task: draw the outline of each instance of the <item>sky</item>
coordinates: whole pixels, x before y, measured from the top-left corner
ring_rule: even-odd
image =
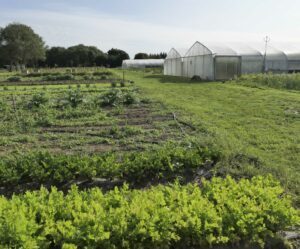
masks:
[[[66,47],[79,44],[91,45],[96,46],[104,52],[113,47],[125,50],[132,58],[135,53],[142,52],[150,53],[167,52],[173,47],[180,48],[189,48],[195,41],[226,42],[240,41],[245,42],[263,42],[265,35],[271,36],[271,41],[287,41],[300,42],[300,17],[299,13],[300,1],[294,0],[175,0],[25,0],[0,0],[0,27],[4,27],[11,22],[17,22],[29,25],[42,37],[48,46],[62,46]]]

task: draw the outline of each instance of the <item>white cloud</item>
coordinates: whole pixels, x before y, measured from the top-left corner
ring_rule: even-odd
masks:
[[[189,28],[161,25],[135,21],[131,21],[125,18],[119,18],[109,15],[97,15],[93,12],[86,9],[82,11],[66,11],[66,13],[40,10],[2,10],[0,22],[1,27],[13,21],[21,22],[30,25],[35,31],[41,35],[49,46],[68,46],[82,43],[88,45],[94,45],[105,51],[113,47],[123,49],[130,53],[131,56],[140,51],[147,52],[154,52],[167,51],[172,47],[190,47],[196,40],[205,41],[261,41],[265,34],[259,33],[235,32],[217,31],[219,30],[209,31],[202,31],[195,28]],[[288,33],[284,36],[282,34],[271,33],[272,39],[279,40],[283,37],[287,37]],[[289,36],[291,40],[297,40],[297,37]]]

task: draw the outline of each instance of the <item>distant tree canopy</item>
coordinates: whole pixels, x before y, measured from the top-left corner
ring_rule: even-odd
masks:
[[[119,49],[112,48],[107,52],[108,56],[108,64],[112,67],[118,67],[122,65],[123,60],[129,59],[130,58],[128,54],[124,51]]]
[[[3,28],[0,27],[0,67],[6,65],[14,66],[23,65],[34,66],[38,64],[39,66],[60,67],[96,66],[113,67],[121,67],[123,60],[129,59],[129,55],[125,51],[115,48],[110,49],[106,54],[94,46],[86,46],[82,44],[77,45],[66,48],[62,47],[55,47],[47,48],[42,38],[37,34],[30,27],[23,24],[16,23],[12,23]],[[167,57],[166,53],[153,54],[139,53],[135,55],[135,59],[149,59],[153,58],[157,59]]]
[[[40,60],[45,60],[45,53],[46,49],[45,44],[41,37],[33,31],[30,27],[23,24],[13,23],[8,25],[4,28],[0,29],[0,55],[2,63],[6,63],[10,65],[34,65]]]
[[[147,53],[137,53],[134,57],[134,59],[148,59],[149,57]]]
[[[149,58],[152,59],[165,59],[167,57],[167,53],[163,52],[156,54],[149,54]]]
[[[47,50],[46,54],[46,58],[45,65],[52,67],[65,67],[69,66],[73,67],[84,66],[97,66],[118,67],[122,65],[122,61],[129,58],[128,54],[124,50],[114,49],[109,50],[107,54],[103,52],[94,46],[87,46],[80,44],[79,45],[68,47],[70,48],[57,47],[53,47]]]
[[[80,44],[79,45],[68,47],[70,48],[57,47],[53,47],[47,50],[46,55],[46,59],[45,64],[51,67],[55,67],[56,66],[60,67],[71,66],[77,67],[78,66],[95,66],[96,64],[96,59],[101,56],[103,56],[103,52],[94,46],[87,46]]]
[[[162,59],[166,58],[167,54],[164,52],[160,52],[162,53],[155,54],[139,53],[136,54],[134,58],[135,59]]]

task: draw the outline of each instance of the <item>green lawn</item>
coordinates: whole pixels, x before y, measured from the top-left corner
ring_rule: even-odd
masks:
[[[283,184],[298,196],[300,174],[299,170],[300,148],[300,93],[295,91],[281,90],[269,88],[262,89],[244,86],[232,83],[219,83],[215,82],[205,83],[192,83],[187,79],[157,75],[141,72],[127,71],[126,75],[127,79],[134,80],[137,85],[150,97],[161,101],[178,112],[178,109],[184,117],[191,116],[192,121],[200,128],[201,134],[199,134],[200,139],[206,137],[220,149],[224,156],[224,160],[220,163],[218,171],[220,172],[233,174],[237,176],[249,176],[257,174],[273,173],[280,179]]]

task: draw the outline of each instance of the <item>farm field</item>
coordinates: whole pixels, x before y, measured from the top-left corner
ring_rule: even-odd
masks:
[[[192,82],[187,79],[175,77],[169,77],[151,73],[129,71],[126,76],[135,81],[147,96],[158,101],[162,101],[172,109],[191,114],[190,121],[201,131],[197,135],[202,139],[214,144],[221,150],[224,157],[218,168],[219,173],[229,174],[239,177],[247,177],[259,174],[273,173],[286,188],[290,189],[295,196],[299,206],[300,152],[300,92],[294,89],[299,89],[298,75],[286,76],[270,76],[271,80],[264,76],[260,77],[251,76],[242,78],[238,81],[223,83],[210,82],[206,83]],[[270,88],[265,84],[266,80],[280,82],[285,78],[289,78],[293,85],[293,89],[273,89],[273,84]],[[251,86],[244,83],[245,78],[248,82],[252,80]]]
[[[227,248],[262,248],[266,245],[279,248],[283,243],[278,237],[277,231],[294,229],[299,223],[299,215],[296,209],[299,205],[299,146],[300,142],[299,121],[300,100],[298,91],[245,85],[238,82],[220,83],[200,83],[178,78],[166,77],[153,70],[124,72],[126,81],[122,82],[123,70],[79,69],[75,72],[58,69],[33,73],[30,78],[21,74],[0,73],[0,195],[0,245],[29,248],[179,248],[188,246],[192,248],[222,247]]]

